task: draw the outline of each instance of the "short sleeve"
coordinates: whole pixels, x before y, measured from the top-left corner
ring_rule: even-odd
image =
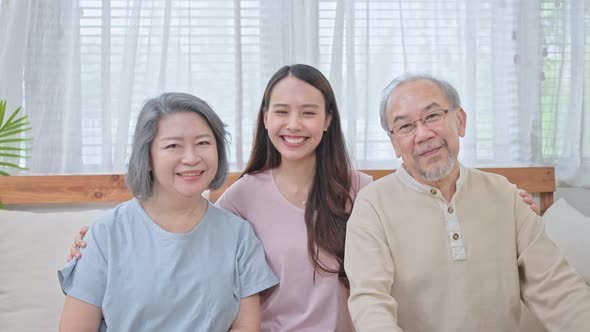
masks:
[[[239,208],[238,204],[235,203],[238,201],[241,194],[239,188],[239,184],[242,179],[238,179],[238,180],[225,190],[223,194],[219,197],[215,203],[215,205],[243,218],[244,217]]]
[[[108,234],[106,224],[97,223],[91,226],[85,237],[87,244],[86,248],[79,248],[83,258],[79,260],[75,259],[71,261],[58,271],[58,278],[64,293],[80,300],[101,308],[106,290],[107,276],[107,254],[106,250],[108,241],[107,236]]]
[[[353,183],[353,191],[355,195],[362,189],[369,184],[373,182],[373,177],[365,173],[358,171],[355,172],[355,177]]]
[[[278,279],[272,271],[266,261],[265,255],[262,244],[255,235],[251,226],[246,221],[242,227],[240,234],[239,246],[237,251],[236,264],[236,278],[234,278],[234,292],[237,297],[241,299],[257,293],[278,284]]]

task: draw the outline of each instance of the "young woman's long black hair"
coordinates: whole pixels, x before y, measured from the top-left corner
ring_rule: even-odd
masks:
[[[313,86],[323,94],[326,112],[332,116],[331,122],[316,150],[316,168],[310,192],[305,206],[305,220],[307,228],[308,242],[308,252],[315,271],[322,273],[338,273],[340,279],[347,288],[349,284],[343,266],[346,229],[346,223],[349,217],[352,204],[351,190],[353,169],[342,132],[340,118],[335,96],[330,84],[324,75],[317,69],[307,65],[297,64],[290,66],[284,66],[275,73],[267,84],[259,111],[253,148],[246,168],[242,175],[261,172],[278,167],[281,163],[281,155],[271,142],[267,131],[264,125],[264,113],[268,111],[271,94],[274,87],[277,83],[288,76],[292,76]],[[338,263],[338,269],[331,268],[320,260],[320,251],[336,259]]]

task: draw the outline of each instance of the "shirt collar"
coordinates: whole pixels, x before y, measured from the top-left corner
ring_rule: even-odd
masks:
[[[439,189],[419,182],[409,174],[403,165],[401,166],[395,173],[405,185],[414,190],[420,192],[430,193],[433,188],[437,190]],[[464,183],[466,176],[466,168],[459,162],[459,177],[456,184],[456,193]]]

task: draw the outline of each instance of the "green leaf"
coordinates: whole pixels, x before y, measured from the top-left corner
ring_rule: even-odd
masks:
[[[31,148],[25,148],[18,146],[5,146],[11,143],[21,143],[31,141],[31,138],[27,138],[19,137],[21,134],[31,130],[30,124],[27,120],[29,115],[18,116],[22,107],[18,107],[4,122],[6,111],[7,100],[0,100],[0,138],[5,138],[0,140],[0,158],[9,159],[31,158],[23,153]],[[16,162],[0,161],[0,168],[14,168],[22,170],[27,170],[28,168],[19,166]],[[0,176],[10,176],[8,172],[0,170]]]
[[[32,129],[31,127],[29,127],[25,128],[16,130],[8,131],[4,132],[0,131],[0,137],[3,137],[15,135],[20,133],[28,131]]]
[[[5,125],[11,123],[12,120],[14,119],[21,109],[20,105],[11,115],[6,122]]]
[[[32,150],[32,148],[22,148],[16,147],[0,146],[0,150],[11,151],[21,151]]]
[[[31,123],[29,122],[23,122],[21,123],[14,123],[1,129],[0,128],[0,132],[5,131],[13,130],[20,127],[25,127]]]
[[[15,138],[13,139],[6,139],[0,140],[0,143],[8,143],[23,142],[30,141],[33,139],[31,138]]]
[[[19,169],[24,170],[28,170],[28,168],[22,167],[18,165],[12,163],[4,162],[0,162],[0,166],[10,167]]]
[[[16,124],[21,123],[27,119],[28,117],[28,115],[25,115],[13,121],[7,121],[1,129],[6,129],[7,126],[11,126]]]
[[[0,126],[2,126],[5,113],[7,101],[1,100],[0,101]]]
[[[13,158],[30,158],[30,156],[15,154],[5,153],[1,153],[0,151],[0,157]]]

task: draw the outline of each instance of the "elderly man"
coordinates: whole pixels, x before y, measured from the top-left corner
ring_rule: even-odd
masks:
[[[351,284],[349,307],[357,331],[517,331],[519,322],[521,299],[544,324],[549,331],[587,331],[590,327],[590,289],[564,259],[559,250],[546,236],[542,221],[519,197],[518,190],[503,177],[464,167],[458,161],[459,139],[465,135],[466,117],[456,90],[447,82],[426,76],[404,76],[395,80],[385,89],[381,107],[381,124],[388,133],[396,154],[404,160],[402,168],[366,187],[358,196],[348,223],[345,257],[345,268]]]

